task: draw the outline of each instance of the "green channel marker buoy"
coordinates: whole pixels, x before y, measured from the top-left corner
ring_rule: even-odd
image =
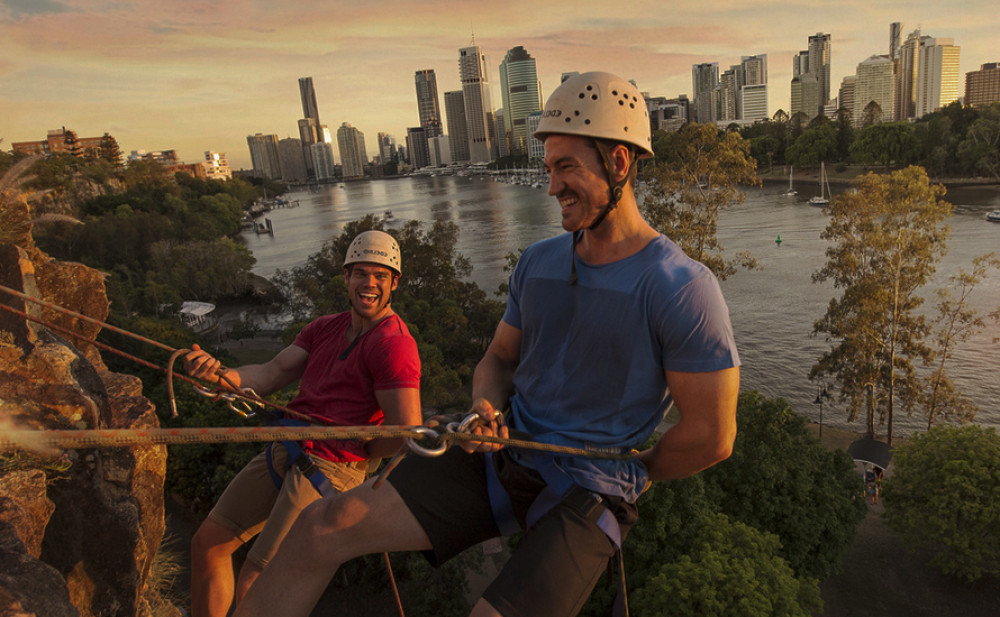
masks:
[[[780,234],[777,236],[776,243],[778,245],[780,245],[782,241]]]

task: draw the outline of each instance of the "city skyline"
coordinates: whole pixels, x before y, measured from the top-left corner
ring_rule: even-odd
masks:
[[[842,79],[872,55],[889,53],[890,23],[902,21],[902,37],[918,28],[927,36],[950,38],[961,48],[960,95],[966,73],[1000,60],[1000,51],[991,42],[1000,20],[987,2],[886,2],[874,7],[865,2],[779,4],[770,0],[739,5],[723,0],[708,0],[688,6],[670,6],[653,15],[647,8],[622,9],[597,2],[555,2],[542,11],[522,0],[473,8],[463,3],[402,0],[347,7],[342,1],[316,6],[259,5],[237,0],[209,4],[187,0],[165,3],[88,0],[0,0],[0,149],[9,150],[12,142],[42,140],[48,130],[67,126],[82,136],[113,134],[124,151],[174,149],[186,161],[202,160],[205,150],[226,152],[234,169],[251,167],[246,137],[260,133],[294,138],[302,111],[297,79],[312,76],[321,117],[328,126],[352,125],[365,134],[368,152],[377,152],[376,134],[389,132],[399,143],[418,116],[412,88],[415,70],[434,69],[440,93],[459,90],[458,49],[477,45],[487,57],[494,108],[501,106],[498,66],[508,50],[522,45],[536,61],[543,101],[558,84],[561,72],[607,70],[632,80],[653,97],[691,96],[691,69],[694,64],[717,62],[721,68],[737,64],[743,56],[768,55],[769,114],[789,107],[792,60],[812,34],[831,34],[831,87],[834,97]]]

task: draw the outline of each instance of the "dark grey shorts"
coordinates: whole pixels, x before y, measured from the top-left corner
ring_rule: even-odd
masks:
[[[544,515],[524,534],[510,560],[482,596],[505,617],[571,617],[578,613],[615,552],[615,547],[600,528],[569,503],[561,503]],[[485,456],[478,454],[469,455],[458,448],[452,448],[440,457],[409,456],[387,477],[428,535],[433,547],[426,555],[432,564],[439,565],[469,547],[500,535],[490,506],[485,473]],[[523,526],[526,511],[545,484],[535,471],[514,463],[502,451],[493,457],[499,477],[510,495],[515,514]],[[621,499],[605,497],[604,502],[619,521],[623,538],[636,519],[636,507]]]

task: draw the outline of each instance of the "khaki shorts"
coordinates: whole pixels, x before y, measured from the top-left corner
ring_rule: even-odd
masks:
[[[279,443],[270,444],[274,469],[285,480],[280,488],[276,486],[268,469],[266,454],[262,452],[248,463],[229,484],[208,517],[229,529],[244,543],[258,536],[246,559],[263,568],[272,559],[280,543],[301,511],[321,495],[295,465],[288,469],[286,449]],[[369,461],[337,463],[313,456],[314,462],[338,492],[343,492],[363,483]]]

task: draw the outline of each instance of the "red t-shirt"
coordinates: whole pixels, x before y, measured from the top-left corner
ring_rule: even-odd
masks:
[[[402,320],[394,314],[384,319],[371,330],[363,334],[344,359],[339,358],[349,346],[346,334],[351,322],[351,312],[319,317],[304,328],[292,343],[309,353],[305,370],[301,379],[299,393],[289,405],[292,410],[325,420],[324,424],[345,426],[382,424],[384,417],[374,391],[420,387],[420,362],[416,344]],[[315,441],[305,440],[300,443],[306,451],[335,462],[364,460],[368,456],[360,442],[352,440],[331,440]]]

